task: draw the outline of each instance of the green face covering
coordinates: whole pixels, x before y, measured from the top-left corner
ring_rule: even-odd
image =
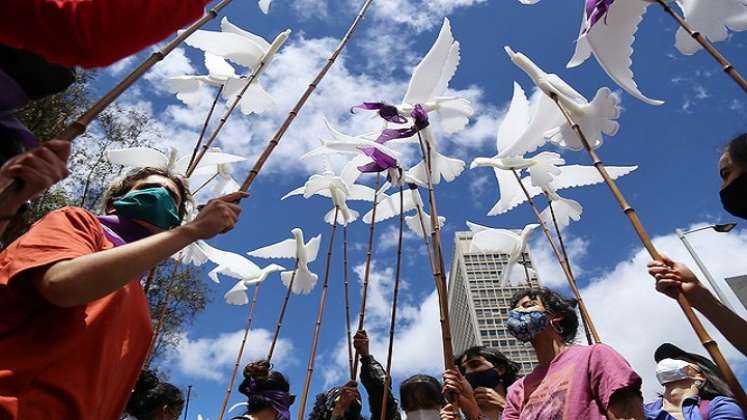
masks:
[[[112,203],[117,215],[123,218],[144,221],[165,230],[168,230],[177,226],[181,223],[179,212],[173,199],[165,187],[156,187],[139,190],[133,190]]]

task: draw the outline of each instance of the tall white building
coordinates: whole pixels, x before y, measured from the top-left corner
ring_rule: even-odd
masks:
[[[512,295],[516,292],[527,287],[526,283],[515,287],[500,284],[500,277],[504,266],[508,259],[508,254],[484,253],[469,253],[472,232],[457,232],[455,236],[455,244],[448,284],[450,324],[454,349],[456,355],[475,345],[483,345],[496,348],[510,359],[522,365],[520,374],[527,374],[537,365],[537,359],[534,351],[530,344],[520,342],[512,337],[505,327]],[[535,288],[541,284],[534,271],[530,271],[529,284]],[[523,255],[528,269],[533,267],[531,255],[527,252]]]
[[[724,279],[725,280],[737,297],[742,305],[747,309],[747,275],[733,277]]]

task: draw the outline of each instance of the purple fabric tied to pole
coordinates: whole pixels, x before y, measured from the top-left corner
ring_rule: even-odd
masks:
[[[258,391],[256,381],[254,378],[250,378],[249,381],[248,394],[250,394],[250,399],[256,398],[268,402],[278,413],[278,419],[283,420],[290,420],[290,407],[295,400],[295,397],[286,392],[280,391]]]
[[[0,97],[0,140],[5,141],[7,137],[21,142],[25,147],[30,148],[38,146],[40,142],[14,115],[15,110],[24,106],[30,101],[28,97],[20,85],[11,77],[3,71],[0,70]]]
[[[105,215],[96,217],[104,228],[104,232],[109,239],[113,242],[115,246],[119,246],[145,238],[151,234],[147,229],[131,220],[125,219],[121,219],[115,215]]]
[[[587,32],[600,20],[604,17],[605,19],[611,5],[615,0],[586,0],[586,14],[588,22],[588,25],[585,32]]]
[[[403,124],[407,123],[407,118],[399,113],[399,112],[395,106],[379,102],[378,103],[368,102],[363,103],[352,107],[350,112],[354,113],[353,109],[377,110],[380,117],[389,122],[399,124]]]
[[[414,121],[414,125],[408,128],[392,129],[385,129],[375,142],[380,144],[384,144],[392,140],[412,137],[418,132],[428,126],[429,122],[427,113],[420,105],[416,105],[414,109],[410,114]],[[362,150],[366,155],[372,158],[373,162],[358,167],[359,171],[366,173],[373,173],[380,172],[397,167],[397,160],[393,157],[375,148],[367,148]],[[385,107],[397,108],[392,106],[383,104],[376,104]]]

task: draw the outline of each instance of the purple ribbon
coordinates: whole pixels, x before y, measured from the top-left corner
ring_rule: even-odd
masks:
[[[585,32],[587,32],[600,20],[604,17],[605,19],[611,5],[615,0],[586,0],[586,13],[589,24]]]
[[[403,124],[407,123],[407,118],[399,113],[399,112],[395,106],[386,104],[381,102],[364,102],[364,103],[351,107],[351,113],[355,113],[354,109],[377,110],[380,117],[389,122],[399,124]]]
[[[103,227],[106,235],[114,244],[116,247],[142,239],[150,235],[150,232],[142,226],[130,220],[122,219],[115,215],[106,215],[102,216],[98,216],[97,218]]]
[[[267,391],[269,390],[258,391],[256,381],[253,377],[249,379],[248,393],[251,395],[250,398],[256,398],[268,402],[278,413],[278,418],[282,420],[290,420],[290,413],[289,409],[296,398],[287,392],[279,391]]]
[[[18,83],[4,71],[0,70],[0,97],[0,137],[7,137],[15,140],[19,140],[25,147],[30,148],[39,146],[40,142],[14,115],[15,110],[24,106],[29,102],[29,98]]]
[[[410,115],[414,121],[413,125],[409,128],[391,129],[385,129],[377,139],[375,143],[384,144],[392,140],[406,138],[413,136],[429,125],[428,114],[421,105],[416,105]],[[378,149],[374,148],[364,148],[363,153],[372,158],[373,162],[357,167],[363,173],[375,173],[398,167],[397,160],[393,157]],[[384,107],[390,107],[396,109],[396,107],[384,104],[375,104]]]

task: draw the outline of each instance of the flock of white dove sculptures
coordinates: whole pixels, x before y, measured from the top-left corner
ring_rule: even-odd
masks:
[[[305,184],[281,198],[321,196],[331,200],[332,209],[323,216],[326,223],[348,225],[359,219],[359,213],[348,205],[349,201],[377,201],[376,221],[371,210],[360,219],[366,224],[383,222],[405,213],[408,228],[421,237],[431,234],[431,221],[419,189],[428,185],[428,172],[425,158],[407,169],[402,147],[415,147],[427,153],[432,184],[451,182],[464,173],[465,161],[443,155],[429,117],[436,116],[442,133],[452,135],[465,129],[474,111],[468,99],[448,87],[460,64],[460,43],[454,39],[449,20],[445,19],[435,43],[414,69],[401,103],[393,107],[399,116],[382,121],[381,130],[360,135],[347,135],[324,120],[330,136],[320,146],[302,155],[301,159],[324,159],[323,172],[311,175]],[[552,205],[560,229],[581,218],[583,208],[579,202],[559,196],[559,191],[604,182],[594,166],[567,165],[559,153],[542,149],[548,145],[575,151],[584,147],[552,99],[556,98],[584,132],[592,148],[598,148],[619,130],[620,98],[605,86],[599,89],[591,102],[555,74],[545,72],[524,54],[505,48],[510,60],[528,75],[539,91],[530,100],[517,82],[507,114],[497,129],[496,154],[492,157],[477,157],[469,168],[493,167],[501,197],[487,215],[501,215],[527,201],[526,193],[531,197],[543,195]],[[260,77],[291,32],[282,32],[271,43],[223,19],[219,31],[199,30],[187,39],[187,44],[204,52],[207,74],[172,77],[167,82],[167,89],[185,103],[204,87],[219,87],[226,102],[237,102],[243,115],[261,114],[275,106],[272,96],[261,86]],[[648,104],[657,105],[664,103],[642,94],[633,76],[633,45],[637,28],[652,0],[586,0],[576,50],[566,67],[578,67],[592,55],[613,81],[625,91]],[[238,281],[225,295],[226,302],[235,305],[248,304],[247,287],[264,281],[272,272],[281,271],[282,282],[296,294],[309,294],[319,279],[307,266],[318,258],[321,234],[305,243],[303,230],[295,227],[292,238],[248,253],[250,257],[292,259],[296,268],[289,271],[275,263],[262,268],[240,254],[219,250],[200,240],[173,257],[185,264],[201,265],[209,261],[217,266],[208,275],[217,282],[220,274]],[[232,166],[246,159],[211,148],[189,172],[190,155],[178,158],[174,149],[167,155],[148,147],[108,150],[108,160],[129,167],[157,167],[190,176],[190,181],[206,180],[200,188],[199,202],[235,191],[240,187],[232,176]],[[712,42],[724,40],[730,31],[747,31],[747,0],[676,0],[687,22]],[[529,224],[519,232],[466,223],[473,233],[471,252],[502,252],[510,255],[501,280],[515,285],[532,272],[520,263],[531,233],[541,225]],[[358,182],[363,166],[375,162],[372,151],[388,157],[396,164],[387,169],[388,181],[377,191]],[[415,126],[417,108],[426,114],[425,124],[407,135],[382,140],[382,132]],[[689,56],[701,47],[680,28],[675,37],[676,49]],[[330,168],[329,155],[343,155],[351,158],[338,175]],[[611,166],[606,168],[613,180],[637,170],[636,166]],[[268,12],[271,0],[258,0],[262,12]],[[542,212],[542,223],[551,224],[549,207]],[[402,190],[388,195],[387,190],[405,184]],[[524,4],[536,4],[540,0],[519,0]],[[439,227],[447,220],[439,216]],[[234,64],[244,69],[237,74]],[[405,195],[400,209],[400,193]]]

